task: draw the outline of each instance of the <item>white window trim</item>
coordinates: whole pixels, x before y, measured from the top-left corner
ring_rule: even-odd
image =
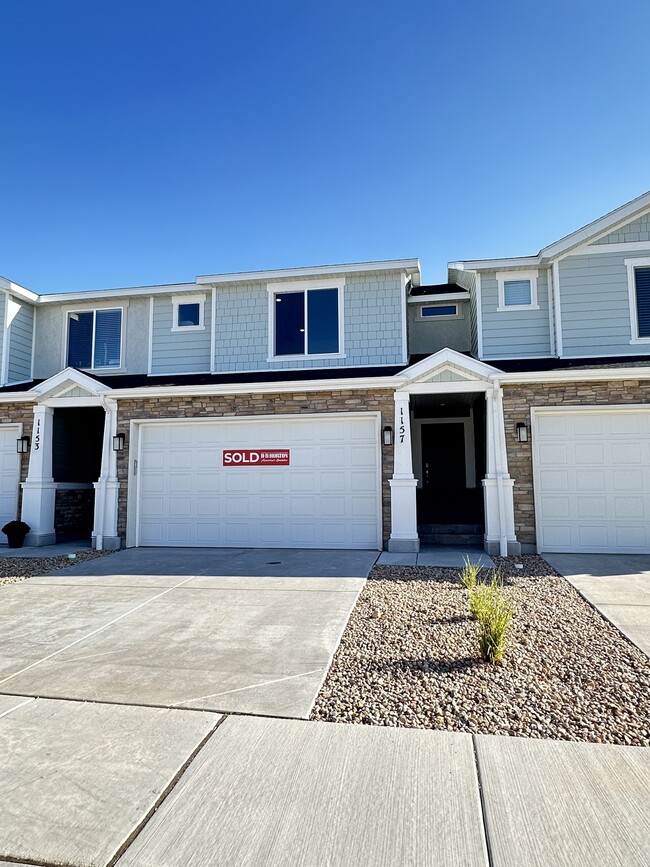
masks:
[[[650,344],[650,337],[639,337],[638,316],[636,297],[635,270],[638,267],[650,267],[650,257],[643,257],[641,258],[627,259],[623,260],[627,270],[630,320],[631,335],[630,344]]]
[[[339,279],[312,281],[313,280],[282,282],[267,284],[268,302],[268,353],[267,362],[310,360],[320,360],[345,358],[344,341],[344,297],[345,279]],[[275,296],[280,293],[295,292],[303,292],[305,296],[305,347],[308,347],[307,312],[307,294],[309,290],[328,289],[334,289],[338,289],[338,338],[339,352],[331,353],[282,355],[275,355]]]
[[[63,326],[64,338],[62,342],[63,348],[62,369],[68,368],[69,319],[71,313],[86,313],[91,312],[95,315],[98,311],[121,310],[120,345],[120,359],[119,366],[97,367],[92,366],[80,369],[91,371],[110,371],[115,373],[124,372],[126,321],[126,310],[128,306],[128,300],[118,305],[108,303],[90,306],[81,305],[64,308]],[[93,329],[91,349],[91,363],[94,359],[96,320],[96,315],[93,319]]]
[[[463,312],[462,314],[458,303],[448,303],[427,303],[420,306],[418,310],[418,319],[425,321],[456,320],[465,318]],[[426,308],[431,308],[433,307],[454,307],[456,311],[454,314],[448,314],[429,316],[424,316],[423,311]]]
[[[172,323],[171,332],[192,332],[205,330],[205,306],[206,294],[196,294],[194,295],[186,295],[172,296]],[[183,304],[199,304],[199,325],[183,326],[178,325],[178,318],[179,306]]]
[[[506,312],[528,310],[540,310],[537,298],[537,286],[538,270],[532,270],[530,271],[521,271],[497,272],[496,276],[498,287],[498,303],[497,312]],[[524,305],[505,305],[505,283],[511,281],[518,281],[520,280],[529,280],[531,285],[531,303]]]

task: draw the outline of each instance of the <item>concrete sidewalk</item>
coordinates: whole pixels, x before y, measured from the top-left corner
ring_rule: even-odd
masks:
[[[643,867],[650,863],[650,749],[468,735],[455,733],[219,715],[207,712],[0,697],[0,861],[104,867],[116,861],[122,867],[211,867],[216,864],[253,867],[442,867],[453,865],[472,867],[573,867],[577,865]]]
[[[544,558],[578,590],[582,595],[632,642],[650,657],[650,557],[645,555],[586,554],[543,554]]]

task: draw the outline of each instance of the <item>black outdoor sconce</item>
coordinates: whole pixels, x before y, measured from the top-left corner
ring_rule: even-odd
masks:
[[[17,454],[25,454],[29,452],[30,446],[30,436],[24,435],[17,439]]]
[[[125,436],[122,432],[112,437],[112,443],[114,451],[119,452],[123,451],[125,446]]]
[[[517,441],[521,443],[528,442],[529,438],[529,434],[527,424],[522,422],[516,423],[516,433]]]
[[[386,446],[391,446],[393,443],[393,428],[389,426],[385,426],[382,433],[383,435],[383,444]]]

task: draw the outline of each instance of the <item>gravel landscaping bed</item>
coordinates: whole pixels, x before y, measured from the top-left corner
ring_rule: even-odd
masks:
[[[114,552],[106,551],[85,550],[77,553],[75,560],[69,560],[67,555],[52,557],[3,557],[0,552],[0,586],[20,582],[30,577],[44,574],[86,561],[109,555]]]
[[[504,663],[496,666],[483,663],[478,656],[477,624],[467,617],[468,597],[455,568],[375,566],[354,609],[312,713],[312,719],[376,725],[429,728],[479,733],[650,746],[650,661],[597,612],[539,556],[494,559],[516,604]],[[523,563],[523,570],[515,569],[515,562]]]

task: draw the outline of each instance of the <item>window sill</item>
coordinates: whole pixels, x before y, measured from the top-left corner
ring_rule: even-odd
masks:
[[[330,353],[326,354],[313,354],[293,355],[267,356],[267,362],[295,361],[316,360],[339,359],[347,358],[344,353]]]
[[[75,368],[80,370],[85,373],[93,374],[104,373],[127,373],[126,368],[122,367],[96,367],[94,368]]]
[[[636,338],[632,338],[629,342],[630,345],[641,344],[650,344],[650,337],[638,337]]]
[[[171,332],[190,332],[205,331],[205,325],[200,325],[196,326],[172,326]]]
[[[506,312],[529,311],[540,310],[540,305],[510,305],[505,307],[501,306],[496,308],[496,312]]]

